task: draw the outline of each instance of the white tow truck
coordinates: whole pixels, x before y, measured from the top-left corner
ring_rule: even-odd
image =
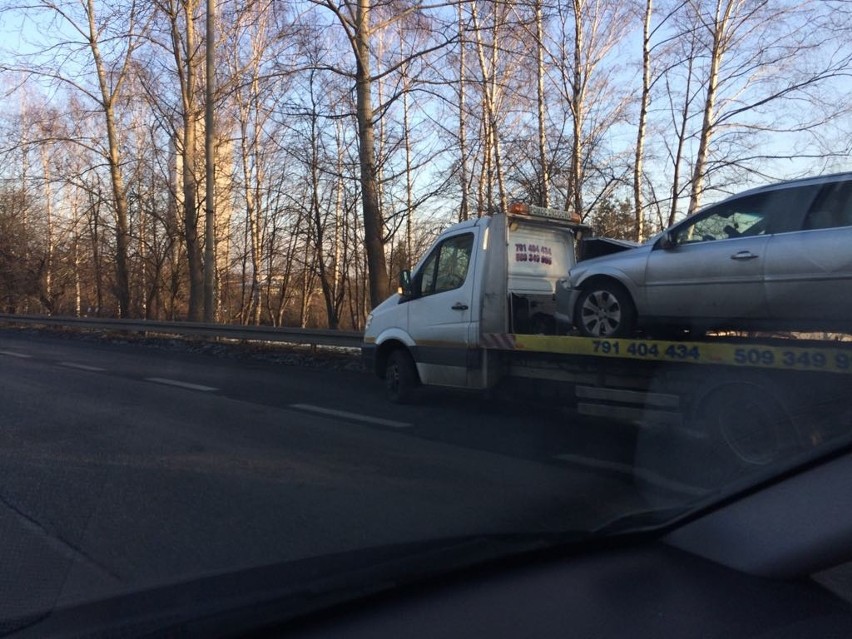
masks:
[[[388,397],[395,402],[411,402],[422,385],[484,390],[509,383],[514,395],[522,390],[541,397],[558,398],[582,415],[676,428],[722,439],[742,460],[759,463],[775,448],[803,445],[824,437],[825,425],[811,420],[815,404],[835,403],[846,394],[852,370],[852,349],[848,343],[789,339],[759,340],[732,337],[692,341],[577,337],[557,317],[556,291],[576,262],[577,241],[590,230],[563,212],[514,203],[507,212],[465,221],[446,229],[413,270],[400,273],[400,290],[373,310],[366,325],[362,352],[366,365],[385,381]]]

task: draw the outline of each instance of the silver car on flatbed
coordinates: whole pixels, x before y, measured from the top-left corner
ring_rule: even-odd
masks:
[[[638,247],[578,263],[557,289],[557,317],[574,325],[582,335],[617,337],[632,335],[639,327],[663,327],[667,329],[816,330],[852,332],[852,172],[771,184],[739,194],[703,209]]]

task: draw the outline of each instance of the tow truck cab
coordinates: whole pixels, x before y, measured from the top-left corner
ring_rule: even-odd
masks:
[[[490,387],[499,380],[501,370],[484,346],[484,336],[519,333],[555,333],[557,326],[555,296],[558,281],[565,278],[576,261],[576,240],[587,229],[563,212],[515,203],[508,213],[482,217],[457,224],[444,231],[414,269],[400,274],[400,291],[375,308],[368,318],[363,349],[365,361],[382,378],[388,374],[408,376],[416,375],[422,384],[478,389]]]

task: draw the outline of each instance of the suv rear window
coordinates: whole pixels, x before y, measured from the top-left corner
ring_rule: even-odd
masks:
[[[837,182],[824,186],[805,221],[804,230],[813,230],[852,226],[852,186],[852,182]]]

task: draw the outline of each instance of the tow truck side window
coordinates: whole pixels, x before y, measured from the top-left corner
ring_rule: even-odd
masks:
[[[456,289],[463,285],[466,279],[473,245],[473,234],[468,233],[451,237],[444,241],[435,248],[424,263],[421,272],[419,287],[420,296],[425,296]]]

